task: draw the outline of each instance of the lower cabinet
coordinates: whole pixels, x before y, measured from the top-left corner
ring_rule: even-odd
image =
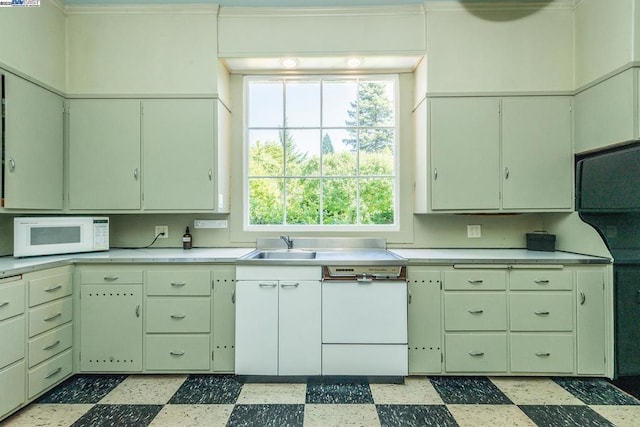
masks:
[[[409,268],[407,273],[408,289],[408,366],[410,375],[421,375],[441,372],[442,368],[441,317],[441,271],[433,271],[419,266]]]
[[[235,368],[236,374],[247,375],[321,375],[321,300],[320,269],[315,267],[285,268],[259,268],[246,267],[238,270],[238,280],[236,284],[236,347]],[[263,280],[245,280],[262,274]],[[294,279],[298,273],[300,279]]]
[[[213,269],[213,287],[212,316],[213,322],[212,331],[213,371],[223,373],[235,373],[235,316],[236,284],[236,269],[235,265],[216,265]]]
[[[0,279],[0,397],[0,419],[24,404],[26,397],[26,385],[25,378],[26,372],[25,349],[26,334],[25,307],[25,280],[20,276]]]
[[[607,343],[612,339],[610,330],[612,313],[606,310],[606,266],[521,265],[481,267],[468,266],[408,266],[409,291],[409,374],[435,374],[540,375],[581,375],[612,376],[612,361],[606,357],[610,352]]]
[[[80,286],[80,372],[139,372],[143,369],[142,296],[143,271],[139,269],[83,267],[79,270]]]

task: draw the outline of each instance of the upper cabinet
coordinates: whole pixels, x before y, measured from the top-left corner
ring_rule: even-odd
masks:
[[[112,210],[127,210],[140,209],[141,154],[140,149],[140,100],[106,99],[74,99],[69,102],[69,208],[73,210],[89,210],[93,209]]]
[[[224,142],[218,140],[217,111],[225,108],[218,101],[211,99],[173,99],[169,100],[144,100],[143,105],[143,126],[144,184],[143,203],[146,210],[223,210],[228,207],[226,190],[219,187],[220,182],[224,182],[227,168],[223,166],[218,167],[218,146]]]
[[[481,97],[431,98],[419,105],[415,111],[416,145],[416,213],[461,211],[485,212],[570,211],[573,206],[573,165],[571,131],[571,98],[562,96],[540,96],[536,97]]]
[[[62,209],[63,203],[63,141],[64,101],[59,95],[9,73],[3,75],[4,85],[4,107],[3,184],[3,200],[5,208],[18,209]]]
[[[189,211],[228,212],[228,141],[227,132],[229,113],[220,101],[213,99],[76,99],[69,102],[69,209],[74,210],[110,210]]]

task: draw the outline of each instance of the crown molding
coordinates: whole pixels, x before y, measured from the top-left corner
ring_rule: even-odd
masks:
[[[110,6],[100,5],[96,6],[78,5],[68,5],[64,6],[64,10],[67,15],[196,15],[200,14],[205,15],[217,15],[220,8],[218,4],[196,4],[174,5],[169,4],[165,5],[116,5]]]
[[[315,17],[322,16],[379,16],[402,15],[424,15],[424,9],[423,5],[404,5],[400,6],[365,6],[343,7],[226,7],[224,6],[220,8],[220,17],[263,17],[267,16],[276,17],[290,17],[311,16]]]

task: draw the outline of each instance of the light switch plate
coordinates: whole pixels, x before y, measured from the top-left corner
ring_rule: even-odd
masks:
[[[481,236],[481,225],[467,225],[467,237],[470,238],[480,238]]]

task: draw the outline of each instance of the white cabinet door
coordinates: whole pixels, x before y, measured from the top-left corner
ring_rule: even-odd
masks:
[[[63,141],[64,103],[61,97],[21,78],[7,73],[5,79],[6,113],[4,127],[6,141],[5,154],[6,158],[4,187],[5,207],[24,209],[62,209],[63,191]]]
[[[133,100],[101,99],[103,100],[77,99],[69,102],[69,209],[140,209],[140,101]]]
[[[279,375],[321,375],[321,292],[320,281],[279,281],[279,290]]]
[[[170,100],[148,100],[143,102],[143,137],[145,178],[143,195],[145,209],[186,210],[202,209],[203,210],[214,210],[214,186],[215,174],[214,165],[215,123],[214,99],[172,99]]]
[[[577,373],[585,375],[601,375],[605,373],[605,330],[604,307],[604,271],[590,271],[592,272],[582,271],[577,272],[577,355]]]
[[[235,370],[238,375],[278,375],[278,281],[237,281],[236,286],[236,337]]]
[[[499,139],[500,135],[499,98],[436,98],[430,100],[430,112],[429,122],[431,162],[432,169],[431,174],[431,201],[433,210],[496,210],[500,208],[499,191],[500,181],[499,168],[500,164]]]
[[[573,152],[571,142],[571,97],[514,97],[502,99],[503,177],[503,209],[516,210],[523,209],[532,210],[570,210],[573,205]]]

